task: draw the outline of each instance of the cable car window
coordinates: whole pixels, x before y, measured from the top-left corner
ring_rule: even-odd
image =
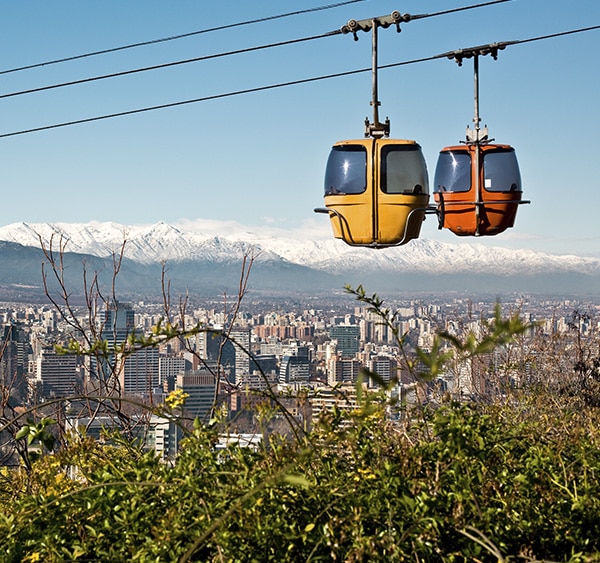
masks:
[[[363,193],[366,189],[367,182],[366,177],[367,155],[365,147],[361,146],[334,146],[332,149],[328,159],[325,176],[325,195],[350,194],[356,194]]]
[[[507,150],[491,151],[486,151],[483,156],[484,168],[484,187],[487,191],[500,192],[518,192],[522,191],[520,174],[515,152],[512,148]]]
[[[471,186],[471,157],[468,152],[448,151],[444,151],[439,154],[434,181],[434,192],[466,192],[470,190]]]
[[[420,147],[416,145],[384,145],[381,151],[381,189],[384,193],[395,194],[425,194],[429,193],[428,179],[426,165]]]

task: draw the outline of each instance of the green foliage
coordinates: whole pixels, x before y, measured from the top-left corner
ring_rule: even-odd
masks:
[[[23,425],[15,435],[15,440],[26,439],[28,456],[29,460],[35,459],[41,455],[45,451],[52,451],[54,447],[56,440],[55,436],[47,428],[57,424],[55,420],[49,417],[44,417],[37,423],[30,419]]]
[[[54,436],[47,431],[46,428],[57,423],[53,418],[45,417],[37,424],[29,418],[26,424],[19,430],[15,436],[16,439],[27,438],[27,445],[31,445],[35,442],[38,441],[49,450],[52,450],[55,440]]]
[[[425,369],[418,372],[414,371],[414,363],[406,359],[407,366],[412,369],[415,378],[424,381],[430,381],[443,373],[443,369],[451,360],[464,361],[490,352],[503,345],[510,343],[518,336],[531,329],[533,325],[523,323],[520,317],[516,314],[508,319],[503,319],[500,304],[497,303],[494,310],[494,319],[490,322],[481,319],[480,325],[484,334],[480,338],[472,330],[466,334],[463,339],[446,331],[440,331],[434,337],[432,345],[429,351],[416,346],[415,353]],[[367,310],[375,314],[389,330],[404,354],[405,335],[401,335],[398,328],[398,313],[384,306],[384,303],[377,294],[368,295],[361,284],[355,289],[348,285],[345,288],[346,292],[355,297],[357,301],[367,305]]]
[[[600,415],[596,408],[574,408],[545,393],[511,394],[502,402],[465,404],[448,402],[408,414],[402,421],[387,420],[389,385],[372,372],[362,374],[380,384],[382,389],[374,394],[357,384],[357,407],[326,411],[310,430],[292,440],[273,434],[257,449],[231,445],[224,449],[216,447],[225,422],[216,418],[206,425],[196,419],[174,462],[167,463],[117,434],[104,444],[76,434],[66,436],[64,447],[53,453],[49,436],[54,420],[29,421],[16,437],[43,446],[42,453],[29,466],[2,471],[2,478],[10,484],[0,491],[0,560],[8,562],[31,561],[200,561],[204,562],[391,561],[599,561],[600,545]],[[462,337],[440,332],[429,350],[416,350],[422,366],[416,374],[421,382],[434,378],[448,362],[477,357],[509,342],[528,328],[516,317],[503,321],[499,306],[480,336],[470,332]],[[396,317],[376,295],[368,297],[361,287],[347,290],[369,306],[393,332],[401,348],[405,337],[398,332]],[[269,405],[256,414],[266,426],[268,418],[281,416],[281,407]],[[186,398],[175,392],[167,399],[168,412],[176,412]],[[164,340],[160,326],[147,342],[132,339],[131,346],[145,346]],[[167,325],[165,337],[176,337],[176,329]],[[71,353],[86,354],[87,350],[71,345]]]
[[[581,560],[600,551],[600,420],[596,410],[570,412],[546,396],[520,397],[512,403],[489,406],[448,404],[427,413],[423,421],[402,428],[385,421],[382,401],[365,397],[359,409],[326,415],[305,440],[296,442],[274,439],[257,451],[232,445],[226,451],[216,449],[217,431],[198,422],[173,465],[162,463],[152,454],[131,446],[108,446],[73,436],[64,450],[35,460],[30,475],[19,469],[10,474],[16,493],[2,499],[4,508],[0,516],[3,561],[61,561],[70,560],[143,561],[313,561],[496,560],[491,546],[506,557],[538,557],[556,561]],[[423,426],[428,427],[429,439],[424,439]]]

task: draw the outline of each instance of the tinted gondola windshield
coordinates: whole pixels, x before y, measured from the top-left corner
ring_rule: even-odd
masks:
[[[488,191],[503,192],[522,191],[520,174],[515,152],[512,148],[507,150],[489,151],[484,153],[483,161],[484,171],[484,188]]]
[[[325,195],[346,194],[358,194],[364,192],[366,188],[366,175],[367,153],[365,148],[361,146],[334,146],[331,151],[327,164],[325,176]]]
[[[424,158],[418,145],[385,145],[381,151],[381,189],[384,193],[395,194],[425,194],[429,193],[427,170]]]
[[[434,181],[434,192],[465,192],[470,190],[471,186],[471,158],[469,152],[448,151],[446,152],[441,152],[438,159]]]

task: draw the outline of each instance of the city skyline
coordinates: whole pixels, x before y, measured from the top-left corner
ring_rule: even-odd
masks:
[[[4,74],[1,135],[81,119],[361,69],[361,73],[79,125],[3,138],[3,172],[6,200],[0,215],[0,223],[113,221],[131,225],[151,224],[161,220],[180,226],[205,221],[219,232],[246,228],[322,240],[332,236],[326,216],[314,216],[313,208],[322,206],[323,168],[332,142],[361,137],[364,117],[370,114],[370,38],[364,33],[355,43],[350,36],[336,36],[86,84],[21,95],[7,95],[59,83],[318,35],[340,28],[348,20],[386,15],[394,10],[417,15],[441,10],[437,2],[370,0],[60,64]],[[523,179],[524,197],[533,203],[520,208],[515,227],[501,236],[476,240],[483,245],[600,257],[600,231],[594,213],[600,194],[595,188],[595,136],[600,117],[595,105],[599,78],[583,54],[597,51],[600,30],[592,31],[509,46],[494,61],[490,56],[480,59],[481,115],[493,138],[516,147]],[[62,2],[31,7],[19,4],[3,6],[4,55],[1,71],[119,46],[324,6],[326,2],[263,2],[260,6],[239,2],[207,8],[191,1],[174,7],[155,2],[143,10],[114,1],[95,6]],[[405,23],[399,36],[393,28],[380,32],[380,65],[387,65],[424,58],[457,49],[499,41],[525,40],[600,25],[600,5],[593,0],[577,0],[567,5],[557,0],[514,1]],[[439,149],[462,140],[473,115],[471,61],[460,68],[452,61],[442,59],[381,70],[380,79],[381,114],[390,117],[393,137],[416,139],[422,146],[432,178]],[[420,235],[424,239],[469,244],[427,222]],[[471,4],[454,0],[444,3],[444,11]]]
[[[211,336],[204,332],[204,346],[200,340],[173,341],[138,350],[112,366],[119,395],[148,398],[178,389],[188,393],[200,393],[192,410],[213,397],[215,374],[219,374],[223,383],[235,387],[264,389],[264,380],[254,372],[259,371],[277,386],[321,386],[325,380],[331,385],[340,382],[356,384],[361,368],[366,367],[388,380],[406,353],[413,354],[416,346],[423,350],[431,349],[435,335],[444,330],[462,339],[469,331],[477,335],[498,313],[503,316],[517,314],[528,327],[525,334],[530,341],[538,335],[570,334],[576,327],[584,338],[594,339],[600,327],[600,302],[582,305],[571,299],[562,300],[519,297],[504,303],[498,311],[496,303],[448,296],[431,300],[405,299],[390,306],[394,314],[385,322],[364,303],[349,301],[344,307],[309,309],[307,304],[299,305],[297,309],[264,307],[251,313],[242,307],[237,315],[225,318],[224,334],[234,345],[231,353],[219,350],[212,353],[206,345]],[[0,358],[0,373],[3,381],[18,389],[21,397],[65,397],[76,395],[96,380],[102,378],[82,356],[59,354],[47,342],[59,343],[70,337],[70,326],[49,306],[0,304],[0,320],[4,330],[4,339],[11,344],[5,357]],[[117,323],[126,324],[141,337],[150,333],[160,305],[125,304],[120,306],[126,314],[117,318]],[[188,326],[202,326],[216,334],[224,321],[221,311],[198,308],[186,313]],[[87,314],[83,307],[77,314],[85,325]],[[103,326],[110,310],[98,321]]]

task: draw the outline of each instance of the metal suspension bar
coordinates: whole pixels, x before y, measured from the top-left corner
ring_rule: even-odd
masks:
[[[477,141],[479,137],[478,133],[480,128],[479,103],[479,55],[475,55],[474,58],[474,116],[473,120],[475,128],[477,132]]]
[[[372,99],[371,104],[373,108],[373,119],[375,128],[379,126],[379,112],[378,110],[380,103],[378,99],[378,24],[377,20],[373,20],[372,33]]]
[[[479,55],[475,53],[474,57],[474,115],[473,119],[475,132],[475,168],[476,172],[475,177],[475,188],[476,202],[477,204],[475,209],[476,221],[476,235],[479,235],[480,216],[481,188],[480,153],[480,127],[479,104]]]
[[[410,21],[410,17],[407,13],[403,16],[399,11],[394,11],[391,15],[378,17],[364,20],[349,20],[348,23],[341,28],[342,34],[352,33],[355,40],[358,40],[357,31],[371,31],[372,35],[372,99],[370,104],[373,108],[373,123],[370,122],[368,118],[365,121],[365,137],[380,138],[389,135],[390,129],[389,121],[386,117],[385,123],[381,123],[379,117],[379,110],[380,102],[378,99],[378,27],[386,28],[395,23],[398,32],[400,32],[400,22],[405,21]]]
[[[372,38],[372,98],[370,104],[373,108],[373,123],[370,123],[368,117],[365,121],[365,137],[380,138],[389,135],[390,129],[389,119],[386,118],[385,123],[381,123],[379,119],[379,107],[381,104],[378,98],[378,28],[383,24],[376,18],[372,20],[371,30]]]

